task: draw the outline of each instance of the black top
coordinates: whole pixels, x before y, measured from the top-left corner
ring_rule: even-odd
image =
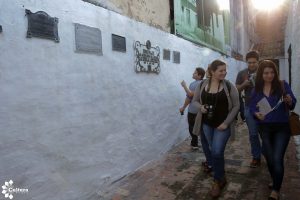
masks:
[[[203,105],[207,105],[211,108],[208,109],[208,113],[202,115],[202,122],[212,127],[217,128],[220,124],[224,122],[229,112],[228,111],[228,100],[224,89],[216,93],[209,93],[204,89],[201,95],[201,98]]]

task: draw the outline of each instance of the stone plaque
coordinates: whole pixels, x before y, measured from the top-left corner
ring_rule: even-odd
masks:
[[[166,60],[170,60],[170,50],[164,49],[163,52],[163,59]]]
[[[126,38],[118,35],[112,34],[112,49],[115,51],[126,52]]]
[[[33,14],[30,10],[26,9],[25,12],[28,18],[28,23],[27,38],[36,37],[37,37],[54,40],[55,42],[59,42],[58,29],[58,25],[57,27],[58,22],[58,18],[52,17],[51,17],[46,13],[42,11],[39,11]]]
[[[136,41],[134,45],[135,57],[136,55],[135,62],[135,71],[138,72],[143,72],[152,73],[150,72],[157,73],[157,75],[160,71],[160,50],[158,46],[154,47],[151,47],[151,43],[149,40],[146,42],[146,46],[145,44],[142,44],[138,41]]]
[[[101,31],[100,29],[87,26],[75,23],[75,40],[76,52],[92,53],[100,55],[102,55],[102,40]]]
[[[180,62],[180,52],[174,51],[173,52],[173,62],[179,64]]]

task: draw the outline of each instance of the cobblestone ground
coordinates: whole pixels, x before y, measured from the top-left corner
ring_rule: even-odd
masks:
[[[201,150],[195,151],[191,151],[188,139],[171,150],[163,157],[159,160],[152,162],[113,185],[113,189],[102,199],[125,200],[205,200],[213,199],[209,196],[209,192],[212,181],[212,177],[202,172],[201,163],[204,159],[204,155]],[[225,154],[225,160],[226,164],[225,169],[228,182],[221,195],[220,200],[262,200],[267,199],[270,192],[267,186],[270,180],[265,161],[263,160],[261,167],[254,169],[250,168],[249,164],[251,160],[248,138],[248,133],[245,124],[239,124],[237,128],[235,139],[232,139],[228,142]],[[300,173],[298,170],[298,162],[296,158],[296,148],[293,140],[291,139],[285,159],[285,174],[280,200],[295,200],[300,199]]]

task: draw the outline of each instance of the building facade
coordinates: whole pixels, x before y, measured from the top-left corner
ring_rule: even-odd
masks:
[[[300,48],[298,40],[299,40],[300,34],[300,23],[298,19],[300,18],[300,2],[297,0],[292,0],[289,7],[287,23],[285,31],[285,39],[284,43],[285,47],[284,60],[285,67],[282,70],[284,77],[281,78],[283,78],[288,82],[289,82],[293,90],[298,101],[298,103],[296,106],[295,111],[300,112],[299,99],[300,101],[300,82],[299,78],[300,70],[299,65],[300,67]]]

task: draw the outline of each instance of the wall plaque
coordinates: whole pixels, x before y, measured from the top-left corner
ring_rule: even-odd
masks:
[[[100,55],[102,55],[102,40],[101,31],[100,29],[87,26],[80,24],[75,23],[75,40],[76,52],[92,53]]]
[[[138,72],[143,72],[152,73],[150,72],[157,73],[157,75],[160,71],[160,50],[158,46],[154,47],[151,47],[151,42],[148,40],[146,43],[146,45],[142,44],[138,41],[136,41],[134,45],[135,57],[136,55],[135,62],[135,71]]]
[[[163,59],[166,60],[170,60],[170,50],[164,49],[163,52]]]
[[[180,52],[174,51],[173,52],[173,62],[179,64],[180,62]]]
[[[115,51],[126,52],[126,38],[118,35],[112,34],[112,49]]]
[[[26,9],[25,12],[28,18],[28,23],[27,38],[36,37],[44,38],[54,40],[55,42],[59,42],[58,29],[58,25],[57,27],[58,22],[58,18],[52,17],[51,17],[46,13],[42,11],[39,11],[33,14],[30,10]]]

